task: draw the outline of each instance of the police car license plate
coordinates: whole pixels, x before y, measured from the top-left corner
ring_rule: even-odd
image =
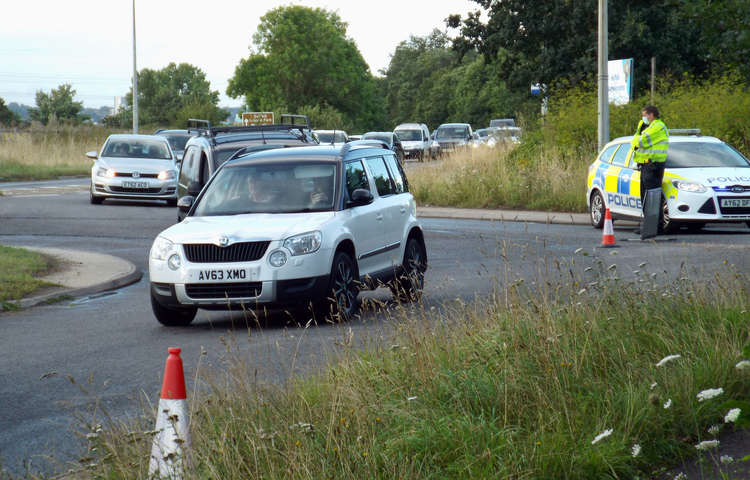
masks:
[[[750,198],[725,198],[721,200],[721,208],[745,208],[750,207]]]
[[[259,268],[223,268],[221,269],[196,269],[190,272],[190,279],[191,283],[198,283],[205,282],[209,283],[228,282],[257,281],[259,274]]]
[[[127,181],[123,181],[123,187],[126,188],[148,188],[148,182],[141,182]]]

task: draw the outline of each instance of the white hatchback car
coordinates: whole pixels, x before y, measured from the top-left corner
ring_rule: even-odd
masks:
[[[96,151],[87,152],[87,156],[94,160],[91,173],[90,200],[92,204],[100,204],[106,198],[165,200],[171,206],[177,205],[177,181],[178,165],[174,154],[166,137],[153,135],[115,134],[108,137],[98,155]]]
[[[416,204],[408,189],[407,179],[393,152],[375,142],[357,141],[338,147],[327,145],[263,151],[230,160],[217,171],[197,198],[183,197],[177,207],[188,211],[184,220],[160,233],[153,243],[149,257],[152,309],[159,322],[168,326],[187,325],[192,321],[198,308],[223,309],[239,305],[254,309],[268,305],[313,307],[315,312],[348,318],[358,310],[357,296],[360,289],[388,285],[400,298],[415,299],[421,294],[427,262],[423,230],[416,216]]]

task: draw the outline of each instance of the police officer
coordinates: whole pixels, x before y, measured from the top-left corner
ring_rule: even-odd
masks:
[[[658,108],[650,104],[642,109],[642,118],[630,144],[634,150],[633,159],[639,166],[641,174],[640,185],[640,196],[642,204],[645,208],[645,195],[648,189],[661,188],[669,143],[669,131],[660,117]],[[640,228],[634,232],[640,234]]]

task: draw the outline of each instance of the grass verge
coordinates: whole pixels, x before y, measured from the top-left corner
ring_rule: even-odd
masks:
[[[4,246],[0,245],[0,303],[20,299],[44,286],[48,286],[50,284],[34,277],[52,268],[51,262],[48,258],[38,253],[19,248]]]
[[[87,151],[99,150],[110,132],[100,127],[90,126],[62,126],[35,127],[28,130],[3,134],[0,138],[0,181],[40,180],[56,178],[60,176],[74,176],[90,174],[92,161],[85,156]]]
[[[253,365],[240,361],[228,372],[215,377],[199,369],[200,377],[211,387],[191,397],[192,465],[184,478],[354,479],[433,478],[654,478],[682,458],[712,453],[695,447],[737,426],[747,426],[750,412],[750,362],[738,363],[750,356],[748,279],[732,272],[703,285],[682,279],[670,285],[657,285],[648,274],[630,284],[616,279],[593,283],[581,290],[542,283],[534,292],[524,291],[521,281],[502,294],[470,305],[458,302],[439,311],[420,307],[392,311],[396,334],[391,339],[355,349],[322,375],[295,379],[285,386],[261,385],[255,378]],[[137,420],[91,428],[89,468],[94,478],[147,478],[154,411]],[[722,392],[713,398],[701,401],[698,392],[721,387]],[[743,411],[734,422],[725,422],[725,416],[732,407]]]
[[[419,205],[448,206],[470,208],[504,208],[572,212],[586,211],[585,193],[588,161],[582,156],[574,162],[569,161],[563,153],[557,149],[542,148],[535,145],[516,152],[510,147],[499,146],[493,149],[486,148],[474,149],[447,156],[436,162],[429,162],[409,169],[410,189]]]

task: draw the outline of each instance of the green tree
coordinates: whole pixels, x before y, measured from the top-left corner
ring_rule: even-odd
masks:
[[[454,46],[460,54],[476,49],[491,63],[497,62],[500,73],[514,89],[528,89],[531,83],[543,83],[552,87],[557,80],[565,79],[574,84],[595,75],[597,67],[597,16],[598,8],[596,0],[553,0],[542,2],[531,2],[524,0],[474,0],[488,15],[487,23],[482,21],[478,11],[462,19],[456,15],[449,17],[448,26],[461,28],[461,36],[454,41]],[[696,23],[684,22],[685,2],[674,0],[659,1],[609,2],[609,58],[634,58],[636,89],[645,87],[649,77],[651,56],[656,57],[659,71],[680,74],[684,72],[703,73],[707,67],[707,49],[700,39],[700,26]]]
[[[218,91],[212,91],[203,71],[192,65],[185,63],[178,64],[172,63],[160,70],[142,69],[138,74],[138,111],[140,124],[184,127],[187,118],[201,118],[209,120],[212,124],[221,123],[229,113],[218,107],[219,95]],[[118,117],[122,126],[132,123],[132,87],[125,99],[125,105]]]
[[[0,98],[0,125],[7,126],[11,126],[20,123],[20,117],[6,106],[4,98]]]
[[[241,60],[229,82],[227,94],[233,98],[244,97],[248,109],[273,111],[284,105],[291,112],[318,106],[336,110],[344,116],[345,120],[356,128],[372,128],[383,123],[384,108],[377,94],[377,85],[354,41],[346,36],[347,24],[335,13],[324,9],[299,6],[286,6],[271,10],[264,15],[253,37],[250,56]]]
[[[38,121],[45,125],[53,118],[59,121],[70,121],[74,123],[78,123],[88,119],[89,117],[80,113],[83,107],[82,102],[78,102],[74,101],[75,91],[70,84],[62,84],[56,89],[52,89],[49,95],[41,90],[36,92],[36,102],[37,108],[33,108],[29,109],[30,119]]]

